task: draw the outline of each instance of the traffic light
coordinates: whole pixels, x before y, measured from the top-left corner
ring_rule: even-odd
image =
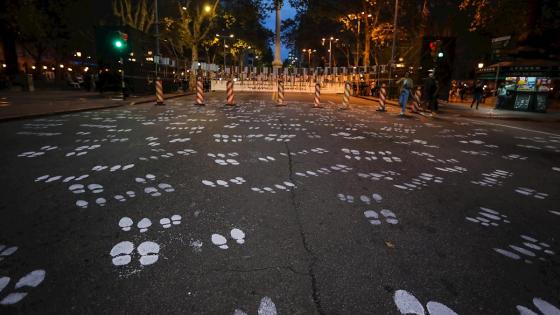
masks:
[[[126,51],[128,42],[128,34],[124,33],[120,31],[116,31],[113,37],[112,44],[115,49],[120,52],[122,52]]]
[[[436,56],[441,57],[440,54],[440,47],[441,41],[437,40],[435,41],[431,41],[429,44],[430,51],[432,58],[436,59]]]

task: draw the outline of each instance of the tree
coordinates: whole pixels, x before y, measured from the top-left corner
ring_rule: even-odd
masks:
[[[217,14],[216,13],[220,0],[213,0],[212,4],[201,6],[198,1],[188,0],[183,6],[179,6],[180,16],[178,19],[174,20],[172,27],[175,27],[177,31],[182,44],[192,49],[191,50],[191,60],[196,62],[199,58],[198,49],[201,44],[208,36],[213,29],[216,21]]]
[[[72,4],[73,0],[50,1],[30,0],[10,1],[5,7],[6,11],[0,16],[0,23],[5,23],[5,28],[17,35],[17,41],[33,59],[37,68],[41,64],[46,53],[54,51],[56,47],[67,47],[70,39],[69,30],[69,26],[64,16],[66,7]]]
[[[113,0],[113,14],[120,18],[122,24],[136,29],[144,33],[149,33],[149,32],[155,21],[155,1],[151,1],[152,4],[149,10],[145,0],[140,0],[136,3],[133,3],[132,0]]]

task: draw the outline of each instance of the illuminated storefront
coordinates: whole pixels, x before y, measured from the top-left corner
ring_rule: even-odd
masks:
[[[493,89],[504,84],[507,92],[504,102],[500,106],[501,109],[505,109],[525,111],[530,111],[545,112],[548,106],[549,98],[553,91],[556,87],[560,78],[560,68],[557,62],[555,65],[550,62],[524,61],[526,62],[502,62],[485,68],[477,69],[477,79],[490,82]]]

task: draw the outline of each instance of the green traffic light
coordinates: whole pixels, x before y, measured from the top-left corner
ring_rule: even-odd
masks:
[[[114,46],[117,48],[122,48],[123,46],[123,42],[120,40],[115,40],[114,42]]]

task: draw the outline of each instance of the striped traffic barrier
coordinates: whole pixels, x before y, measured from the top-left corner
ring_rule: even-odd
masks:
[[[195,105],[202,106],[204,106],[204,96],[203,83],[201,79],[199,78],[197,79],[196,88],[196,100]]]
[[[286,106],[286,104],[284,102],[284,81],[280,80],[279,82],[278,80],[278,91],[277,106]]]
[[[156,83],[156,105],[165,105],[164,102],[163,88],[161,79],[157,78]]]
[[[350,82],[346,81],[345,84],[344,93],[343,97],[342,108],[341,109],[345,110],[350,109],[349,105],[349,101],[351,86]]]
[[[321,84],[320,83],[316,83],[315,88],[314,104],[313,108],[322,108],[320,104],[320,97],[321,91],[320,93],[321,88]]]
[[[418,86],[415,90],[415,92],[413,106],[412,112],[417,113],[421,111],[421,104],[422,90],[420,86]]]
[[[379,102],[379,108],[376,110],[379,111],[385,112],[386,110],[385,105],[387,93],[386,86],[385,82],[384,84],[383,82],[380,89]]]
[[[229,106],[235,106],[234,97],[234,81],[232,80],[228,80],[226,84],[227,94],[227,101],[226,105]]]

